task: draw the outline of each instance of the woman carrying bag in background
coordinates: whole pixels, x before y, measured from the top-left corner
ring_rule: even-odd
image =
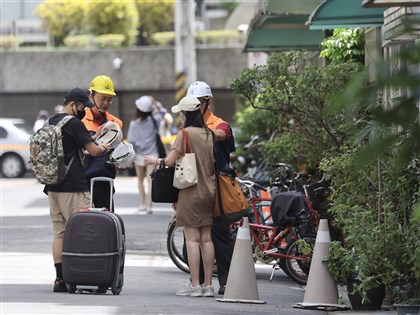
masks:
[[[211,228],[213,220],[212,210],[214,206],[215,196],[215,174],[213,150],[213,139],[211,131],[205,125],[200,109],[200,102],[196,97],[186,96],[176,105],[172,107],[172,112],[177,113],[181,112],[185,118],[184,129],[188,132],[191,145],[191,152],[196,155],[197,178],[197,184],[186,188],[179,190],[178,202],[174,206],[177,225],[184,228],[188,253],[188,261],[190,269],[191,283],[184,289],[177,291],[177,295],[198,297],[205,296],[210,297],[214,296],[214,290],[212,284],[212,278],[214,259],[214,249],[211,237]],[[165,159],[165,166],[174,167],[179,156],[183,155],[183,132],[179,131],[171,151]],[[203,285],[199,283],[200,250],[203,258],[205,278]],[[159,165],[162,159],[152,156],[144,156],[145,164]]]
[[[156,141],[156,131],[154,119],[152,115],[153,105],[152,100],[150,96],[143,96],[135,101],[136,109],[135,119],[130,122],[127,137],[128,142],[132,144],[135,152],[136,153],[135,166],[136,175],[138,180],[138,187],[140,200],[139,211],[146,211],[148,215],[153,213],[151,195],[151,179],[148,175],[155,169],[154,165],[146,165],[144,161],[144,155],[154,156],[155,160],[158,155],[158,149]],[[144,178],[146,178],[147,188],[145,186]]]

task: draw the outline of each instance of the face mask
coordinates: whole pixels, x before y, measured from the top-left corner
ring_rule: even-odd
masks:
[[[74,110],[73,112],[74,116],[80,119],[81,120],[85,117],[86,111],[84,110],[78,110],[77,106],[76,105],[77,114],[74,114]]]
[[[81,120],[85,117],[86,111],[84,110],[81,111],[79,110],[78,109],[76,117],[80,119]]]

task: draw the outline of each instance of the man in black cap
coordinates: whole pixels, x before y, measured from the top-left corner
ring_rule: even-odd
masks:
[[[71,214],[78,211],[82,208],[86,208],[90,206],[90,199],[89,188],[84,173],[82,158],[82,150],[85,149],[91,156],[97,156],[109,151],[108,145],[97,145],[94,141],[81,120],[84,116],[86,107],[91,107],[95,105],[90,101],[87,92],[79,88],[73,88],[65,96],[62,110],[49,119],[49,125],[56,125],[63,119],[69,119],[62,128],[62,139],[65,163],[69,168],[64,180],[61,184],[53,185],[46,185],[43,192],[48,195],[49,204],[54,236],[52,248],[53,259],[56,271],[56,279],[54,283],[54,292],[68,292],[62,275],[62,257],[63,241],[65,226]]]

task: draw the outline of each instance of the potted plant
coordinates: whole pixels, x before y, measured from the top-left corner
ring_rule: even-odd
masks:
[[[420,264],[418,260],[420,248],[419,233],[419,225],[413,221],[413,214],[419,194],[420,161],[413,160],[409,167],[402,167],[396,160],[395,149],[385,153],[378,159],[373,160],[362,167],[358,165],[355,158],[357,149],[351,148],[345,152],[336,156],[323,165],[332,177],[332,181],[335,192],[330,210],[343,232],[344,247],[340,249],[336,245],[332,246],[330,256],[327,260],[328,267],[339,282],[349,281],[349,271],[353,268],[355,278],[358,282],[352,289],[354,293],[358,292],[362,294],[363,304],[369,301],[368,290],[380,284],[384,285],[387,291],[387,301],[390,305],[398,296],[391,293],[395,291],[395,284],[402,279],[413,279],[418,288],[419,281],[418,272]]]
[[[377,103],[377,107],[366,107],[371,113],[365,121],[358,119],[353,121],[360,126],[361,131],[347,151],[332,158],[332,171],[338,192],[332,209],[345,232],[345,240],[354,246],[358,265],[367,271],[370,263],[386,286],[388,303],[405,304],[419,303],[420,297],[420,208],[420,164],[419,160],[420,142],[418,74],[412,71],[412,67],[417,67],[420,60],[420,45],[415,44],[401,47],[396,54],[377,65],[377,79],[369,84],[359,84],[364,81],[359,78],[349,85],[343,95],[343,100],[348,110],[354,114],[362,103],[372,104]],[[411,21],[413,26],[419,21]],[[362,259],[369,256],[370,261]],[[368,274],[359,274],[360,278]],[[325,164],[327,168],[331,165]]]
[[[374,310],[380,308],[385,295],[385,287],[380,278],[375,271],[372,275],[368,276],[356,254],[354,248],[347,248],[339,241],[334,241],[330,243],[330,254],[325,260],[326,264],[337,284],[344,286],[347,288],[348,299],[353,309],[364,310]]]
[[[394,306],[397,310],[398,315],[415,314],[420,314],[420,283],[419,279],[402,279],[398,284],[393,287]]]
[[[398,312],[398,315],[413,314],[420,314],[420,263],[419,259],[420,255],[420,241],[418,236],[419,230],[418,225],[420,222],[414,219],[410,231],[409,237],[405,243],[401,244],[402,246],[406,246],[406,244],[417,244],[414,246],[409,246],[410,255],[406,255],[401,261],[407,271],[406,273],[401,275],[402,276],[392,283],[392,298],[394,305]]]

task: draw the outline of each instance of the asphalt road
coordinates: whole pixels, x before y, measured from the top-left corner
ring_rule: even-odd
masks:
[[[137,212],[138,199],[136,181],[133,177],[121,176],[116,179],[116,193],[115,198],[116,210],[122,217],[125,223],[127,242],[127,252],[125,268],[125,283],[120,295],[114,297],[109,291],[106,295],[53,293],[52,289],[55,273],[50,249],[52,237],[47,198],[42,192],[42,187],[31,177],[20,179],[0,179],[1,195],[1,280],[0,292],[1,298],[0,314],[285,314],[328,314],[322,311],[296,309],[291,305],[303,301],[305,288],[290,281],[282,271],[276,271],[272,282],[268,282],[272,269],[265,265],[256,265],[257,286],[260,300],[266,304],[225,303],[215,300],[220,297],[211,298],[201,298],[179,297],[175,295],[176,290],[188,283],[188,275],[177,269],[167,256],[166,243],[166,229],[172,210],[168,205],[156,205],[153,216]],[[217,279],[213,279],[216,291],[218,287]],[[242,272],[253,272],[251,269]]]

